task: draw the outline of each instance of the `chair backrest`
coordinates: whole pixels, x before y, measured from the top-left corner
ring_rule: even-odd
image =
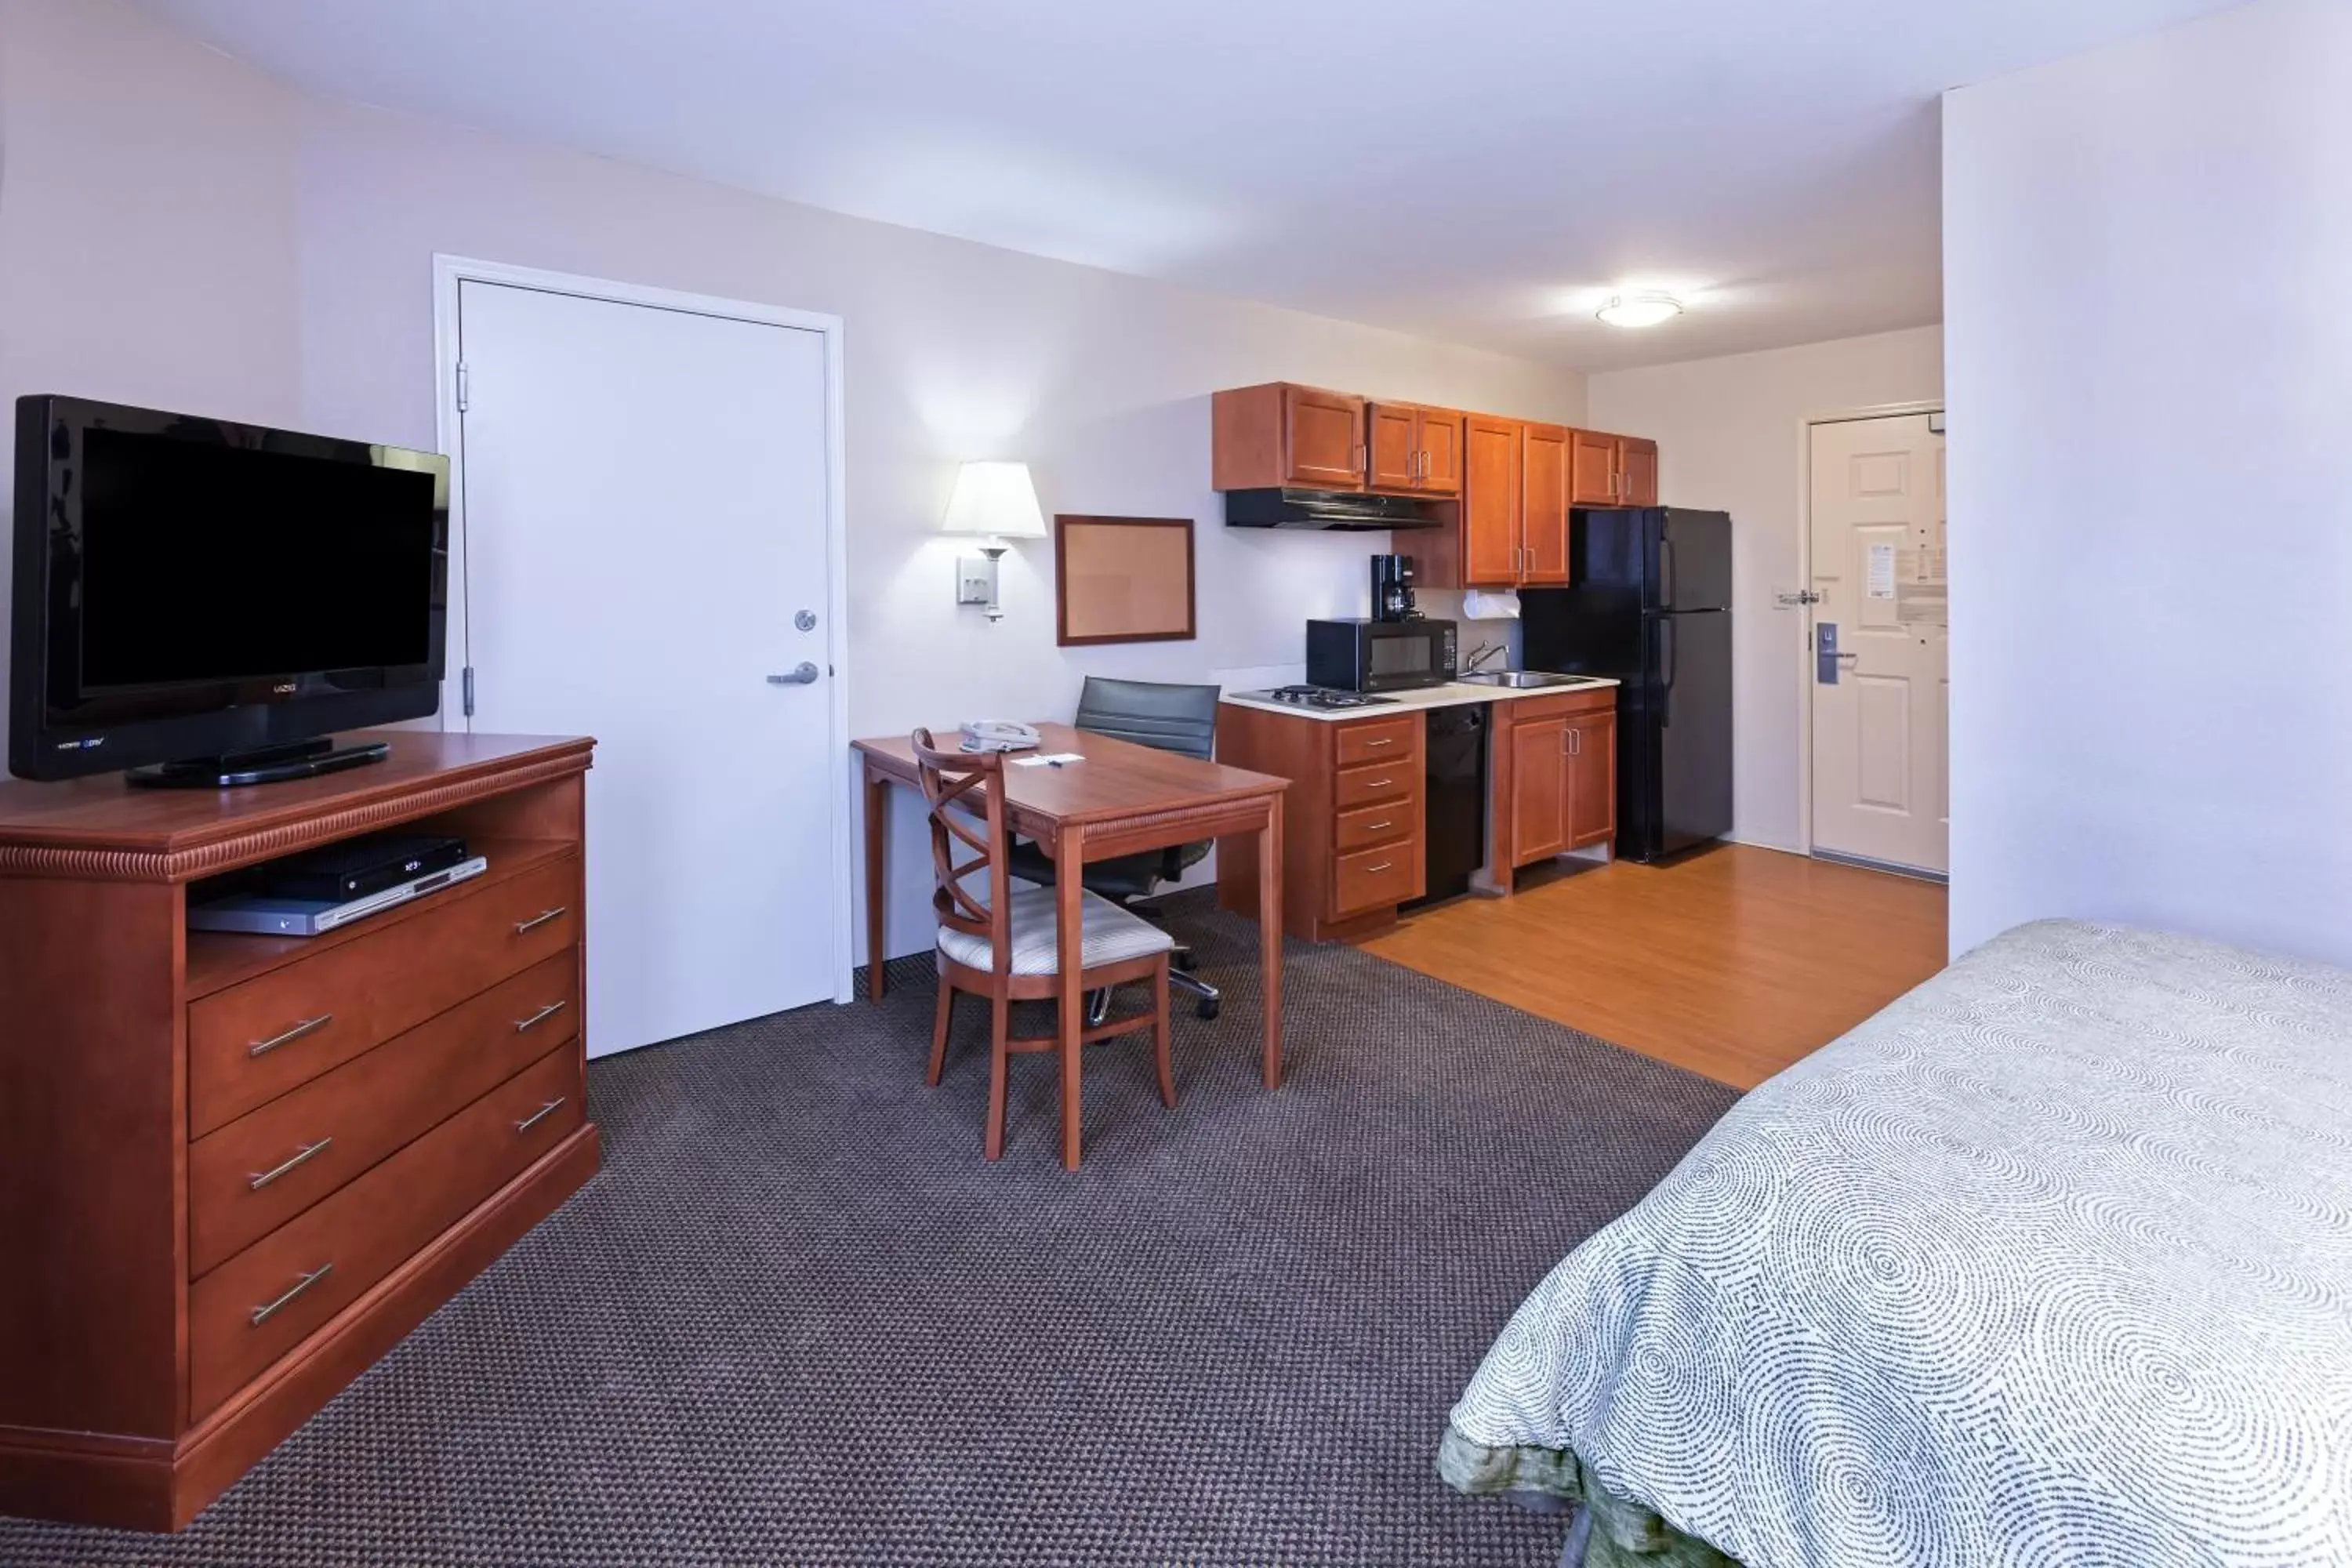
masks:
[[[941,926],[990,942],[992,973],[1006,974],[1011,969],[1010,900],[1005,897],[1008,836],[1003,752],[969,753],[938,749],[930,731],[919,727],[912,732],[911,744],[929,815],[934,863],[936,916]],[[974,876],[983,877],[984,897],[975,895],[965,882]],[[959,849],[973,851],[971,859],[958,860]]]
[[[1076,719],[1076,728],[1207,761],[1213,754],[1220,688],[1214,685],[1173,684],[1088,677],[1084,684]]]

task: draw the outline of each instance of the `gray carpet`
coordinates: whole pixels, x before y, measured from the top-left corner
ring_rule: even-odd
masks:
[[[0,1563],[1472,1564],[1492,1568],[1554,1563],[1566,1521],[1453,1496],[1432,1469],[1445,1411],[1514,1305],[1567,1248],[1638,1199],[1733,1100],[1732,1091],[1341,947],[1293,947],[1287,965],[1289,1079],[1273,1095],[1258,1088],[1254,928],[1188,899],[1175,917],[1229,998],[1217,1024],[1180,1015],[1177,1111],[1158,1104],[1145,1041],[1109,1042],[1088,1052],[1085,1169],[1059,1168],[1050,1058],[1015,1058],[1008,1157],[983,1163],[984,1007],[967,1001],[944,1086],[921,1085],[931,994],[927,959],[898,962],[885,1006],[813,1007],[595,1064],[591,1084],[607,1161],[598,1179],[176,1537],[161,1539],[0,1520]]]

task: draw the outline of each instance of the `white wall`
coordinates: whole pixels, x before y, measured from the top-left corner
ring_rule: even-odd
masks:
[[[2121,918],[2352,963],[2352,9],[2335,0],[2267,0],[2201,22],[1948,95],[1945,132],[1954,686],[1952,940],[1957,952],[2017,921],[2052,914]]]
[[[68,5],[51,0],[0,0],[0,407],[28,393],[61,392],[164,407],[199,407],[226,416],[287,425],[299,419],[299,322],[288,305],[296,286],[289,89],[105,4]],[[0,438],[0,512],[13,495],[13,438]],[[0,590],[0,649],[5,649],[10,602]]]
[[[197,146],[250,130],[256,145],[219,155],[240,181],[271,195],[270,221],[230,225],[276,258],[232,297],[298,364],[299,404],[252,397],[195,300],[175,300],[129,348],[152,376],[112,378],[100,395],[159,388],[153,402],[262,416],[380,441],[430,446],[436,437],[430,257],[446,252],[835,313],[845,320],[853,731],[891,732],[980,715],[1047,716],[1070,710],[1087,672],[1174,679],[1299,660],[1306,617],[1363,610],[1367,558],[1383,536],[1227,531],[1208,481],[1210,392],[1278,378],[1564,421],[1584,415],[1582,378],[1549,367],[827,213],[648,170],[297,93],[159,29],[114,0],[9,0],[39,25],[12,42],[16,77],[38,78],[43,94],[0,106],[43,136],[37,159],[10,150],[0,213],[30,181],[80,204],[153,205],[192,176],[184,165],[83,165],[84,100],[135,59],[139,90],[164,90],[163,122]],[[952,545],[934,531],[960,459],[1017,457],[1032,463],[1045,510],[1196,518],[1201,637],[1193,642],[1064,652],[1054,646],[1050,541],[1022,544],[1005,562],[1003,623],[951,603]],[[927,871],[909,808],[897,824],[894,952],[928,946]],[[85,289],[60,247],[46,287],[96,319],[133,286],[103,274]],[[166,271],[183,227],[210,242],[216,227],[163,209],[140,238],[152,267]],[[69,351],[52,361],[60,390],[89,385]]]
[[[1803,520],[1802,426],[1809,416],[1881,405],[1936,400],[1942,395],[1942,329],[1931,326],[1808,346],[1594,375],[1590,382],[1590,418],[1597,427],[1654,437],[1661,443],[1661,498],[1667,505],[1726,510],[1735,521],[1735,838],[1792,850],[1803,844],[1806,810],[1801,795],[1801,612],[1775,609],[1773,592],[1797,590]]]

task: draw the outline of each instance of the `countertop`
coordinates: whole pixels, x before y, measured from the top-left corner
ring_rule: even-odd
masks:
[[[1314,721],[1358,721],[1417,710],[1479,703],[1507,702],[1524,699],[1567,694],[1619,686],[1622,682],[1611,678],[1579,678],[1579,685],[1516,689],[1454,682],[1437,687],[1383,694],[1395,700],[1369,707],[1337,710],[1309,709],[1225,692],[1221,700],[1225,703]]]

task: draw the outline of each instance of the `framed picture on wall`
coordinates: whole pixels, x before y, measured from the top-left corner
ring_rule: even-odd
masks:
[[[1057,643],[1064,647],[1195,638],[1196,634],[1193,532],[1192,520],[1069,515],[1055,517]]]

